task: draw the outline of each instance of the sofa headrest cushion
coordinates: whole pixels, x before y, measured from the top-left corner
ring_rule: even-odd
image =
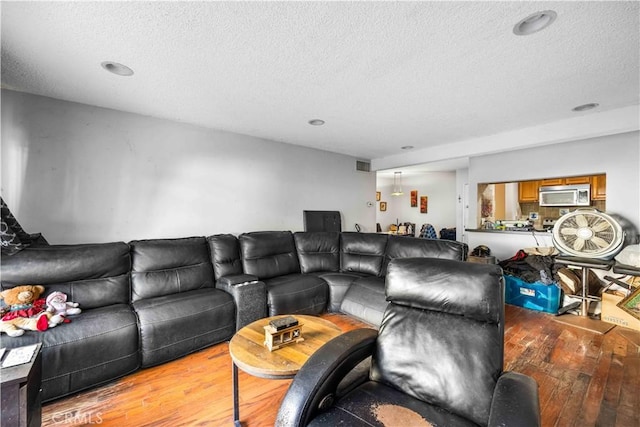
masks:
[[[244,273],[254,275],[262,280],[294,273],[300,273],[300,269],[294,241],[293,234],[289,231],[267,231],[265,232],[255,232],[240,234],[239,240]]]
[[[504,306],[504,281],[501,268],[495,265],[431,258],[406,258],[392,260],[389,265],[388,273],[386,277],[386,297],[391,303],[417,308],[461,315],[485,322],[498,323]],[[463,283],[465,286],[451,286],[452,283]]]

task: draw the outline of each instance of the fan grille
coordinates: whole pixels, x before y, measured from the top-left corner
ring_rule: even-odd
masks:
[[[609,216],[594,209],[573,211],[559,219],[553,230],[553,237],[554,245],[562,252],[576,256],[596,258],[604,258],[611,257],[621,249],[624,234],[619,224]]]

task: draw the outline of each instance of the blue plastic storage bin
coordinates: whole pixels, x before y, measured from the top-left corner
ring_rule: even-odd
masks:
[[[562,290],[554,283],[549,285],[540,282],[528,283],[517,277],[509,275],[505,275],[505,299],[506,303],[534,310],[556,314],[560,306]]]

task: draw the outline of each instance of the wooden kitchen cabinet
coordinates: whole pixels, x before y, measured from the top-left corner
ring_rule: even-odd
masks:
[[[582,176],[578,177],[572,177],[564,178],[564,184],[566,185],[581,184],[590,184],[590,176]]]
[[[595,175],[591,177],[591,200],[606,200],[606,177],[605,173],[600,175]]]
[[[539,181],[539,186],[552,186],[563,185],[564,183],[564,179],[562,178],[554,178],[552,179],[544,179]]]
[[[586,184],[590,184],[590,176],[579,176],[577,177],[553,178],[540,180],[540,186],[548,186],[569,185]]]
[[[519,202],[538,202],[540,181],[534,180],[536,181],[523,181],[519,182]]]

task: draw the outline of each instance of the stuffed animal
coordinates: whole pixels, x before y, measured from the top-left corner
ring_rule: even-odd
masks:
[[[17,337],[24,334],[25,330],[36,331],[44,331],[57,325],[64,322],[64,318],[58,315],[54,315],[48,312],[42,312],[39,316],[26,318],[24,317],[16,317],[12,319],[0,321],[0,332],[4,332],[11,337]]]
[[[80,305],[75,302],[67,302],[67,295],[61,292],[53,292],[46,298],[47,310],[48,311],[56,315],[60,315],[64,316],[69,315],[73,315],[81,313],[81,309],[77,307]]]
[[[14,287],[1,292],[0,291],[0,296],[12,310],[20,308],[16,306],[25,305],[23,306],[32,305],[44,292],[45,288],[41,285],[24,285]]]
[[[39,297],[44,291],[44,286],[38,285],[22,285],[0,292],[0,297],[4,300],[8,307],[0,322],[0,332],[4,332],[11,337],[16,337],[24,334],[24,330],[43,331],[56,326],[64,321],[63,317],[50,312],[45,311],[45,300]]]

